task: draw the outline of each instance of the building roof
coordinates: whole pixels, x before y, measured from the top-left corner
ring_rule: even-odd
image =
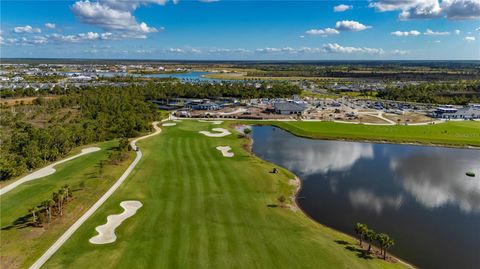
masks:
[[[299,104],[292,102],[275,102],[274,105],[275,110],[292,111],[304,111],[305,109],[305,107]]]

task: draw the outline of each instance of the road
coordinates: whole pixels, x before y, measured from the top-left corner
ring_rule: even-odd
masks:
[[[134,139],[130,144],[132,149],[136,150],[137,155],[135,159],[121,176],[109,190],[85,213],[42,255],[29,269],[37,269],[44,265],[47,260],[54,255],[57,250],[71,237],[74,233],[89,217],[93,215],[98,208],[103,205],[106,200],[112,195],[125,180],[130,174],[136,166],[142,157],[142,153],[136,145],[137,141],[159,134],[162,130],[157,126],[158,122],[154,122],[153,125],[155,129],[155,132],[145,136]]]

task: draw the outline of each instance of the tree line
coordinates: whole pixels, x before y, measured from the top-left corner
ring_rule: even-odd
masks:
[[[387,255],[387,250],[394,245],[394,240],[390,238],[390,236],[384,233],[376,233],[373,229],[369,229],[367,225],[361,223],[357,223],[354,228],[355,232],[359,237],[359,244],[362,249],[364,240],[368,245],[367,252],[371,253],[372,244],[377,243],[380,248],[383,259],[386,259]]]
[[[68,185],[64,185],[63,187],[56,192],[52,193],[52,197],[41,202],[41,204],[33,207],[28,210],[31,215],[31,224],[34,226],[39,226],[50,223],[54,218],[63,216],[64,209],[73,196],[70,188]]]

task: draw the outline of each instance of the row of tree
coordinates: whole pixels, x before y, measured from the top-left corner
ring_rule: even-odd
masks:
[[[32,225],[36,226],[40,226],[46,223],[46,224],[50,223],[55,217],[59,217],[63,216],[64,210],[65,207],[72,197],[72,192],[69,186],[65,185],[60,189],[52,194],[52,198],[44,200],[39,206],[36,206],[29,209],[29,213],[31,214],[31,221]]]
[[[355,226],[355,232],[359,237],[359,244],[363,249],[363,243],[364,241],[368,243],[368,247],[367,252],[371,254],[372,243],[376,242],[379,246],[384,259],[386,259],[387,255],[387,250],[394,245],[394,240],[390,238],[390,236],[384,233],[376,233],[373,229],[369,229],[367,225],[358,222]]]

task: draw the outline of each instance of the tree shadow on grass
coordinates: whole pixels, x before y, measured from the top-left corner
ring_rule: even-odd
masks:
[[[30,223],[31,214],[27,214],[27,215],[17,218],[12,224],[1,228],[1,230],[9,230],[14,228],[18,229],[22,229],[33,226],[31,222]]]
[[[334,242],[341,245],[345,245],[345,249],[350,251],[356,253],[356,256],[363,259],[370,260],[374,258],[364,249],[357,245],[353,245],[353,244],[347,241],[343,240],[334,240]]]

